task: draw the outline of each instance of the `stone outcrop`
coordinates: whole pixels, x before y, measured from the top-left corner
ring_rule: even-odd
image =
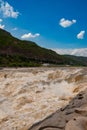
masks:
[[[71,101],[70,102],[66,107],[62,108],[61,109],[57,111],[53,114],[47,118],[40,122],[32,126],[29,130],[87,130],[87,88],[86,90],[81,92]]]

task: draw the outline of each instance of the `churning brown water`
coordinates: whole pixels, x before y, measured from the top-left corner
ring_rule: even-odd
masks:
[[[65,67],[65,68],[28,68],[8,69],[4,69],[0,70],[0,130],[26,130],[34,123],[43,119],[65,105],[77,94],[82,90],[84,90],[87,86],[87,68],[69,68]]]

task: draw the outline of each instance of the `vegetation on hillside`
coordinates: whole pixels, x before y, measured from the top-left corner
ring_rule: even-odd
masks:
[[[27,66],[25,67],[32,66],[41,66],[41,64],[45,63],[61,65],[74,65],[72,66],[81,65],[86,66],[87,64],[87,58],[83,58],[70,56],[59,55],[55,52],[51,50],[44,48],[43,48],[39,46],[35,43],[31,41],[28,41],[20,40],[14,37],[8,32],[4,30],[0,29],[0,66],[11,67],[18,66],[22,67]]]

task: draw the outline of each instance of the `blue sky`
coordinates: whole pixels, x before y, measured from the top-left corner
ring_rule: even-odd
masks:
[[[0,27],[12,33],[14,36],[19,38],[20,39],[31,40],[36,42],[41,46],[48,48],[73,48],[87,48],[87,12],[87,0],[25,0],[0,0]]]

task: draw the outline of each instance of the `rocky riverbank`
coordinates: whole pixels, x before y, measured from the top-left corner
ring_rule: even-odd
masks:
[[[61,108],[61,109],[57,111],[49,117],[35,125],[34,125],[28,130],[87,130],[87,88],[86,90],[81,92],[71,101],[70,102],[68,105],[63,108]]]

